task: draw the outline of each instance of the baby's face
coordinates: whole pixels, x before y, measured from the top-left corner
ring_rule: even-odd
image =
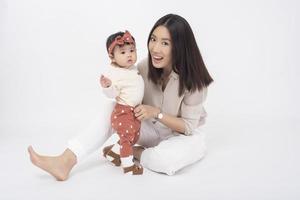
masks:
[[[136,62],[137,58],[136,49],[134,44],[126,44],[122,46],[116,45],[113,51],[113,55],[112,62],[117,64],[119,67],[124,68],[128,68],[132,66]]]

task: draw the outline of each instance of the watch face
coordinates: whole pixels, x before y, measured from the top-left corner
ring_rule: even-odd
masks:
[[[158,119],[162,119],[163,115],[164,114],[160,113],[158,115]]]

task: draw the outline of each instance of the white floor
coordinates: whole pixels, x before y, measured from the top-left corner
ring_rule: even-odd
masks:
[[[226,199],[230,200],[235,199],[259,199],[263,200],[272,199],[284,199],[293,200],[300,199],[300,165],[298,153],[300,152],[299,140],[300,126],[295,119],[268,119],[257,116],[222,117],[216,118],[212,115],[206,123],[208,152],[207,156],[201,161],[182,170],[174,176],[159,174],[146,170],[143,176],[124,176],[120,169],[112,166],[99,156],[99,151],[92,155],[84,162],[76,166],[72,172],[68,181],[58,182],[50,176],[32,165],[29,160],[26,150],[27,146],[31,143],[39,153],[56,155],[63,150],[66,140],[73,135],[77,126],[69,122],[54,126],[50,123],[43,125],[26,124],[13,126],[6,124],[1,124],[0,157],[1,162],[0,169],[0,199],[6,200],[13,199],[82,199],[116,199],[124,195],[128,199],[204,199]],[[21,130],[22,134],[15,134]]]

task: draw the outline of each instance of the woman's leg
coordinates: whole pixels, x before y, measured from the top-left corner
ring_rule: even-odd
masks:
[[[38,167],[49,173],[53,176],[59,181],[63,181],[67,179],[70,171],[77,162],[76,156],[71,150],[67,149],[60,155],[58,156],[42,156],[36,153],[31,146],[28,146],[28,151],[30,155],[30,159],[33,164]]]
[[[114,106],[114,102],[106,100],[104,99],[103,108],[95,120],[92,121],[87,128],[78,135],[73,138],[69,141],[66,149],[61,155],[57,156],[42,156],[35,152],[31,146],[28,147],[28,150],[32,163],[36,166],[44,170],[53,176],[58,180],[62,181],[67,179],[71,170],[74,166],[76,164],[101,147],[104,142],[109,136],[111,132],[110,129],[110,116]]]
[[[171,175],[175,174],[179,170],[189,165],[194,163],[204,157],[206,151],[205,140],[205,133],[199,128],[194,131],[193,135],[189,136],[182,135],[174,136],[162,141],[156,146],[151,147],[144,150],[140,149],[136,149],[135,154],[140,157],[140,162],[142,166],[151,170]]]

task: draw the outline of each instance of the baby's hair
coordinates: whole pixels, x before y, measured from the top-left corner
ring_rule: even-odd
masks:
[[[108,54],[109,52],[109,48],[110,46],[115,40],[118,36],[123,37],[123,35],[126,33],[124,32],[119,31],[119,32],[113,34],[108,37],[106,43],[106,47]],[[135,41],[134,37],[132,35],[132,39]],[[128,44],[130,43],[126,43],[124,44]]]

